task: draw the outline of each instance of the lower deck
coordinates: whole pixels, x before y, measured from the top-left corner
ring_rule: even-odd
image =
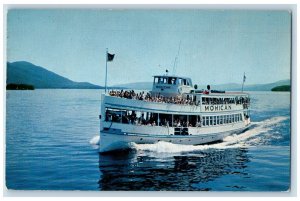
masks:
[[[123,132],[127,129],[122,130],[113,128],[105,129],[100,132],[100,152],[105,152],[122,149],[127,149],[131,147],[135,144],[152,144],[157,143],[161,141],[177,144],[190,145],[194,145],[205,144],[223,140],[226,137],[233,134],[238,134],[242,132],[247,129],[249,125],[248,126],[238,127],[236,129],[226,130],[228,131],[214,132],[207,133],[199,132],[204,129],[198,129],[199,133],[191,134],[191,133],[197,131],[190,128],[180,128],[184,130],[184,133],[179,133],[177,128],[171,128],[175,134],[169,133],[171,134],[161,133],[150,133],[146,134],[140,131],[139,133],[129,132]]]
[[[124,133],[131,133],[135,134],[135,133],[147,135],[201,135],[224,132],[235,130],[237,130],[245,127],[249,122],[247,123],[241,121],[228,124],[217,125],[213,126],[193,127],[185,127],[181,126],[179,127],[161,126],[145,125],[129,124],[125,124],[116,122],[112,122],[102,121],[101,124],[101,131],[117,134]]]

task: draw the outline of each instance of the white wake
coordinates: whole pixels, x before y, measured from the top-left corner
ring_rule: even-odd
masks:
[[[93,137],[89,142],[91,145],[99,145],[100,141],[100,137],[101,136],[97,135]]]

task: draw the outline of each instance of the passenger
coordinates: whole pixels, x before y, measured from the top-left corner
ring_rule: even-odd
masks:
[[[141,116],[139,119],[140,123],[143,125],[147,124],[146,123],[146,121],[144,117],[144,116],[143,112]]]
[[[139,123],[138,119],[135,119],[134,122],[135,125],[139,125]]]

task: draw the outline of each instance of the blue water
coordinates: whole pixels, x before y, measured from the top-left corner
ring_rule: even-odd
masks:
[[[108,155],[99,155],[97,142],[99,130],[100,90],[35,90],[33,91],[8,91],[6,105],[6,185],[8,189],[31,190],[144,190],[148,191],[159,190],[186,191],[184,190],[203,191],[285,191],[289,189],[290,183],[290,93],[251,92],[251,113],[252,127],[243,134],[228,137],[221,143],[209,145],[189,146],[161,142],[153,145],[133,145],[132,150]]]

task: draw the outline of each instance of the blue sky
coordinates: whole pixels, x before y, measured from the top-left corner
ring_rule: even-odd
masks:
[[[290,55],[291,17],[289,12],[285,11],[208,10],[139,10],[63,9],[16,9],[8,11],[7,20],[7,62],[28,61],[52,71],[75,81],[87,81],[95,84],[104,85],[105,73],[105,52],[107,47],[115,56],[113,62],[108,62],[108,85],[113,85],[134,82],[152,81],[152,75],[164,73],[166,68],[172,73],[174,60],[177,54],[180,41],[182,41],[175,74],[191,77],[196,84],[206,84],[241,83],[244,71],[247,77],[246,84],[268,83],[290,78]]]

